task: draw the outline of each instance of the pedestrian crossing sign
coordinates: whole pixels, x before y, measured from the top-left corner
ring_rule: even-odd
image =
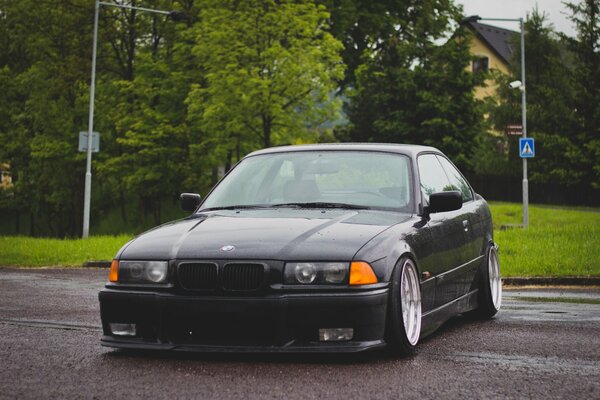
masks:
[[[520,138],[519,141],[520,157],[523,158],[531,158],[535,157],[535,146],[534,139],[532,138]]]

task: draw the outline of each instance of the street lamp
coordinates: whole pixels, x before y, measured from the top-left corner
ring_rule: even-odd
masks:
[[[90,92],[89,109],[88,132],[86,169],[85,180],[84,205],[83,226],[82,237],[86,239],[89,235],[90,209],[91,197],[91,181],[92,175],[91,171],[92,153],[92,142],[94,115],[95,81],[98,27],[99,13],[100,6],[123,8],[166,15],[176,22],[188,18],[185,14],[179,11],[168,11],[158,10],[121,4],[114,4],[95,0],[95,11],[94,18],[93,39],[92,66]]]
[[[482,21],[500,21],[519,22],[520,26],[521,64],[521,81],[515,81],[510,83],[509,86],[512,89],[517,89],[521,90],[522,104],[522,137],[527,138],[526,113],[526,88],[525,65],[525,35],[524,22],[523,18],[514,19],[506,18],[483,18],[477,15],[473,15],[464,18],[461,22],[464,23]],[[523,197],[523,227],[528,228],[528,189],[527,158],[522,158],[523,168],[522,193]]]

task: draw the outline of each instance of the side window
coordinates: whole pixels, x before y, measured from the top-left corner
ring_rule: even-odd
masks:
[[[438,156],[439,161],[444,169],[449,180],[453,188],[452,190],[457,190],[461,192],[463,202],[467,202],[473,200],[473,195],[469,185],[456,168],[444,157]]]
[[[434,154],[426,154],[418,157],[418,165],[421,189],[426,202],[429,203],[429,196],[433,193],[441,192],[447,190],[452,190],[450,187],[450,183],[442,167],[437,158]]]

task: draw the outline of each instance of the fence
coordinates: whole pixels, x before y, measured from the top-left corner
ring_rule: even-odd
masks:
[[[600,190],[594,190],[585,185],[575,185],[569,186],[546,183],[538,183],[529,181],[529,203],[562,205],[581,206],[600,207]],[[484,176],[472,176],[468,179],[475,191],[488,200],[515,202],[522,202],[522,177]]]

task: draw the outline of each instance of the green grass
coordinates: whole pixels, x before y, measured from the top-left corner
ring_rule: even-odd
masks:
[[[522,222],[521,204],[503,203],[491,203],[495,229],[495,239],[500,247],[500,258],[503,276],[551,276],[600,275],[600,212],[588,209],[575,209],[553,208],[546,206],[530,206],[530,225],[528,229],[516,228],[501,230],[501,225],[517,225]],[[0,266],[81,266],[85,261],[96,260],[111,260],[121,246],[130,239],[132,235],[93,236],[86,240],[76,239],[69,240],[33,238],[21,236],[0,236]]]
[[[491,207],[495,230],[495,241],[500,245],[500,259],[503,276],[558,276],[581,275],[600,275],[600,214],[597,210],[553,208],[546,206],[529,206],[529,229],[516,228],[504,230],[498,229],[503,225],[516,225],[522,223],[522,208],[521,204],[505,203],[491,203]]]
[[[513,299],[517,299],[520,301],[536,302],[551,303],[562,303],[583,304],[600,304],[600,299],[571,298],[565,298],[559,297],[555,298],[545,297],[524,297],[518,296],[520,297],[513,297]],[[510,295],[506,295],[506,297],[511,297]]]
[[[111,260],[122,245],[131,239],[131,235],[122,235],[118,236],[93,236],[88,239],[61,239],[35,238],[20,236],[0,236],[0,266],[36,267],[49,266],[81,266],[84,262],[92,260]]]

